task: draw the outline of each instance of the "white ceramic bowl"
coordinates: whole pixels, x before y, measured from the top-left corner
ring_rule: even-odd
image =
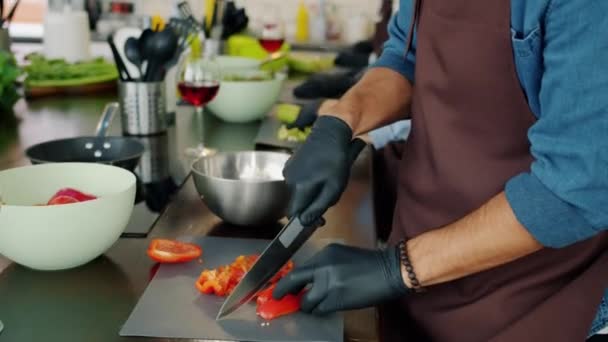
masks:
[[[133,209],[136,187],[136,177],[130,172],[117,167],[91,163],[54,163],[16,168],[0,172],[0,195],[5,204],[0,207],[0,253],[17,263],[34,269],[45,270],[55,270],[71,268],[87,263],[107,251],[118,239],[128,223]],[[99,197],[95,200],[79,203],[51,206],[34,206],[46,203],[59,189],[70,187]]]
[[[281,93],[282,84],[285,77],[281,75],[277,75],[273,79],[267,80],[239,81],[222,81],[217,95],[214,100],[209,103],[207,107],[211,112],[224,121],[234,123],[245,123],[259,120],[265,117],[276,103]],[[241,73],[244,74],[251,74],[256,72]]]
[[[260,61],[256,59],[244,57],[236,56],[221,55],[214,58],[220,67],[221,71],[224,72],[247,71],[248,70],[258,70],[260,66]]]

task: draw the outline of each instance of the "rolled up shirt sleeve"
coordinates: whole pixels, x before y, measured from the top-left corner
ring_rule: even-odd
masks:
[[[407,139],[409,135],[411,128],[411,120],[401,120],[392,124],[384,126],[380,128],[373,130],[368,133],[370,137],[372,144],[376,150],[382,148],[389,143],[395,141],[402,141]]]
[[[382,53],[378,59],[370,67],[383,67],[391,69],[399,73],[413,83],[414,79],[416,39],[416,34],[414,33],[411,48],[406,57],[405,53],[408,33],[413,15],[413,4],[412,0],[401,0],[399,10],[390,20],[388,28],[389,38],[384,45]]]
[[[608,229],[608,41],[608,0],[553,0],[544,19],[543,63],[544,67],[540,90],[540,111],[538,120],[530,129],[528,134],[534,159],[530,172],[517,175],[506,184],[506,196],[517,218],[540,243],[548,247],[561,248],[591,237]]]

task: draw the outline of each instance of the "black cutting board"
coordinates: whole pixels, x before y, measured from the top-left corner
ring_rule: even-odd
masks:
[[[194,283],[204,268],[213,268],[231,263],[238,255],[260,253],[268,243],[268,240],[223,238],[217,237],[199,237],[192,240],[203,248],[202,264],[196,261],[184,264],[162,265],[145,291],[120,332],[120,336],[140,336],[166,338],[182,338],[202,340],[227,341],[293,342],[315,341],[319,342],[332,341],[343,342],[343,318],[341,314],[335,314],[323,317],[319,317],[301,313],[297,313],[270,321],[267,326],[263,320],[255,315],[255,303],[247,304],[224,320],[217,322],[215,318],[225,298],[200,294],[196,289]],[[296,265],[303,262],[322,246],[308,242],[293,259]]]
[[[261,124],[259,129],[258,134],[255,139],[256,148],[261,149],[281,149],[285,150],[292,151],[299,147],[301,143],[297,142],[292,142],[278,139],[278,130],[282,124],[279,120],[272,116],[264,119]]]

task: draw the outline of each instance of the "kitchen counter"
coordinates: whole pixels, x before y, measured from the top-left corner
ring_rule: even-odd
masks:
[[[165,339],[125,338],[118,336],[118,332],[149,282],[155,264],[145,254],[150,238],[159,237],[173,238],[182,236],[203,235],[272,239],[280,228],[279,224],[262,231],[228,225],[212,214],[198,197],[192,181],[188,176],[189,159],[182,153],[186,147],[195,144],[203,133],[208,146],[222,150],[249,150],[254,148],[254,141],[259,123],[239,125],[223,123],[211,116],[204,116],[204,129],[201,128],[201,119],[190,107],[179,107],[175,117],[175,125],[169,128],[170,173],[178,184],[185,181],[147,238],[122,238],[103,256],[84,266],[67,271],[47,272],[34,271],[15,264],[0,256],[0,318],[6,326],[0,336],[0,342],[45,341],[49,342],[169,341]],[[29,164],[23,153],[24,149],[33,144],[51,139],[88,134],[92,134],[104,104],[115,99],[111,94],[107,97],[43,99],[27,103],[23,101],[18,104],[17,111],[22,119],[16,139],[0,147],[0,170]],[[314,239],[339,239],[348,244],[372,248],[376,242],[371,213],[369,154],[363,152],[356,164],[351,181],[340,203],[326,214],[328,225],[314,235]],[[347,341],[378,341],[376,314],[374,309],[346,313],[345,333]],[[120,134],[120,124],[118,119],[111,128],[110,134]]]

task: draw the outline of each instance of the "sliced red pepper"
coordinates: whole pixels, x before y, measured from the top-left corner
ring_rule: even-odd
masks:
[[[214,270],[204,270],[197,281],[196,286],[199,291],[205,294],[214,294],[220,296],[225,296],[230,294],[258,259],[259,255],[241,255],[234,260],[230,265],[222,266]],[[293,262],[289,261],[272,279],[273,284],[293,269]]]
[[[293,261],[289,260],[280,270],[270,281],[271,283],[275,283],[277,282],[286,275],[294,268],[294,264]]]
[[[270,298],[263,297],[262,302],[257,305],[256,313],[261,317],[266,320],[272,320],[282,316],[290,314],[299,311],[300,307],[301,299],[304,293],[304,291],[296,295],[289,294],[285,295],[282,299],[278,300],[272,298],[272,293],[270,290]],[[259,296],[257,301],[260,301]]]
[[[47,203],[46,205],[57,205],[74,203],[87,201],[92,200],[97,198],[95,196],[83,193],[77,190],[70,188],[64,188],[55,193]]]
[[[187,262],[198,258],[203,254],[199,245],[172,240],[162,239],[154,239],[150,244],[147,253],[150,258],[161,263],[178,263]]]
[[[236,268],[232,268],[231,271],[231,283],[234,285],[238,284],[242,279],[246,273],[246,271],[241,270],[243,269]]]
[[[274,290],[276,286],[276,284],[274,284],[259,292],[257,296],[256,303],[258,306],[265,303],[271,299],[272,297],[272,293]]]
[[[221,291],[221,288],[217,280],[217,270],[204,270],[199,277],[195,284],[197,289],[201,292],[205,294],[213,294],[217,291]]]
[[[76,199],[70,196],[61,195],[59,196],[55,196],[46,204],[49,205],[60,205],[67,204],[76,203],[80,202]]]
[[[84,193],[72,188],[65,188],[60,190],[52,197],[61,196],[69,196],[75,198],[78,202],[82,202],[97,199],[97,197],[89,194]]]
[[[237,257],[233,263],[232,262],[231,267],[238,269],[245,273],[250,269],[256,261],[257,261],[258,257],[257,255],[242,255],[238,257]]]
[[[230,293],[228,291],[231,286],[231,282],[232,272],[228,266],[221,266],[217,269],[209,270],[204,270],[199,277],[196,283],[196,288],[201,292],[205,294],[214,294],[218,296],[224,296]]]

